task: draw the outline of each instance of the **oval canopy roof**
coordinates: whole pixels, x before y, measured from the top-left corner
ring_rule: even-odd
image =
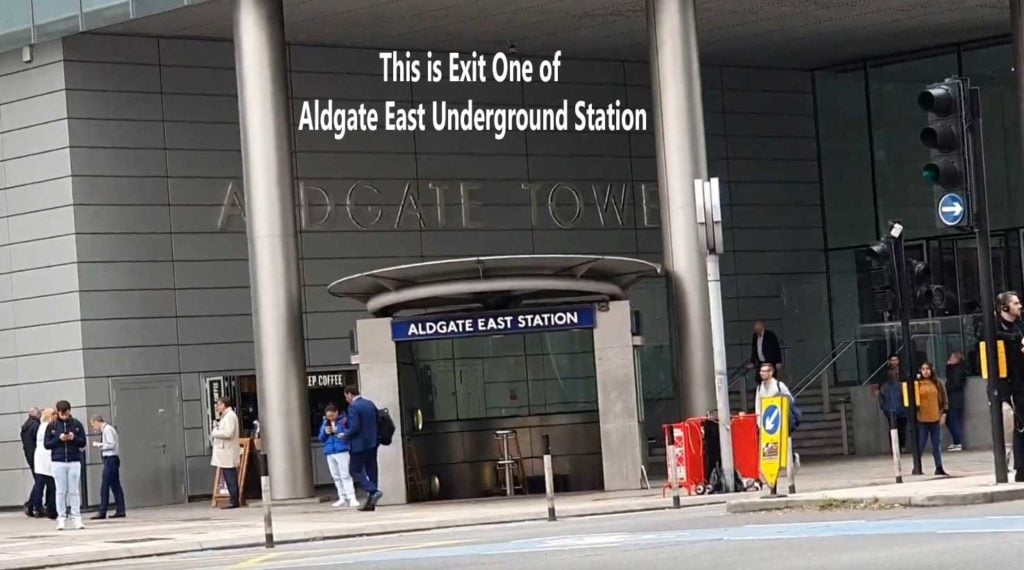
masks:
[[[504,309],[534,304],[587,300],[621,300],[626,298],[625,291],[642,277],[661,274],[661,265],[633,258],[583,255],[514,255],[464,258],[427,262],[384,268],[339,279],[328,287],[329,294],[354,299],[366,304],[368,312],[376,316],[390,316],[404,310],[455,309]]]

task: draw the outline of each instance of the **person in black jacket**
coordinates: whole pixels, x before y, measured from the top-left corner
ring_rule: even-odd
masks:
[[[999,313],[996,324],[996,339],[1005,343],[1007,371],[1007,379],[997,383],[1004,407],[1013,407],[1014,427],[1012,438],[1013,454],[1013,468],[1016,472],[1015,482],[1024,482],[1024,430],[1024,366],[1024,331],[1021,327],[1021,315],[1022,305],[1019,297],[1015,292],[1008,291],[998,294],[995,307]]]
[[[764,363],[772,364],[775,368],[777,372],[782,368],[782,354],[780,342],[775,334],[771,331],[765,328],[765,324],[761,321],[757,321],[754,325],[754,332],[751,343],[751,355],[746,368],[759,368]]]
[[[80,509],[81,504],[80,485],[83,450],[86,444],[86,432],[82,424],[72,416],[70,403],[63,400],[56,403],[57,418],[47,426],[44,442],[44,446],[51,451],[52,470],[56,485],[56,498],[58,517],[57,530],[64,530],[69,508],[74,529],[84,529]]]
[[[948,398],[948,409],[947,426],[954,442],[948,447],[946,451],[963,451],[963,420],[965,405],[965,392],[967,380],[967,374],[962,353],[957,351],[951,354],[947,362],[946,371],[946,387]]]
[[[34,477],[35,466],[34,458],[36,446],[36,437],[40,422],[40,410],[34,407],[28,410],[28,415],[26,420],[22,425],[20,431],[20,437],[22,442],[23,452],[28,466]],[[34,502],[33,498],[37,490],[34,484],[28,499],[24,505],[24,509],[27,516],[32,517],[35,515],[33,507]]]

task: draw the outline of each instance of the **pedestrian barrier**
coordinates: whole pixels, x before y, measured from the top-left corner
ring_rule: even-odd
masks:
[[[663,425],[666,447],[672,454],[666,453],[668,481],[663,488],[663,496],[675,485],[686,490],[688,495],[713,493],[715,488],[711,480],[711,475],[720,462],[716,436],[708,437],[707,432],[717,433],[719,423],[712,417],[695,417],[683,422]],[[749,491],[761,489],[758,450],[758,428],[755,414],[740,414],[732,417],[731,434],[735,469],[742,481],[741,489]]]

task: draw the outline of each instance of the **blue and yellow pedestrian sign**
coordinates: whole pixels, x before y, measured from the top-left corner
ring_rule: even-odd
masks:
[[[777,482],[779,474],[787,465],[788,454],[789,402],[788,397],[778,396],[762,399],[762,413],[759,419],[759,465],[761,474],[766,484],[774,488]]]

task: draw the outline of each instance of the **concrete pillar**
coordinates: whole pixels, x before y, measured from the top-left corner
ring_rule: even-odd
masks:
[[[291,152],[290,113],[288,98],[282,0],[235,0],[233,13],[235,58],[239,104],[252,307],[261,429],[268,458],[273,498],[279,500],[313,497],[301,300]]]
[[[647,0],[646,4],[650,46],[651,73],[661,222],[665,272],[668,283],[668,299],[671,313],[670,330],[673,375],[684,418],[704,414],[715,407],[714,388],[714,368],[708,286],[704,254],[699,243],[696,222],[693,180],[707,178],[707,167],[701,86],[696,27],[695,0]]]
[[[359,387],[362,396],[374,402],[379,409],[387,409],[397,428],[392,445],[379,447],[378,454],[379,488],[384,493],[379,505],[402,504],[407,502],[406,479],[402,425],[405,418],[400,405],[397,351],[391,335],[391,318],[360,319],[356,324],[359,365]]]
[[[634,364],[634,350],[632,342],[630,305],[628,301],[615,301],[608,304],[608,311],[596,311],[596,325],[593,335],[604,485],[605,491],[639,489],[641,481],[643,431],[639,419],[639,401]]]

